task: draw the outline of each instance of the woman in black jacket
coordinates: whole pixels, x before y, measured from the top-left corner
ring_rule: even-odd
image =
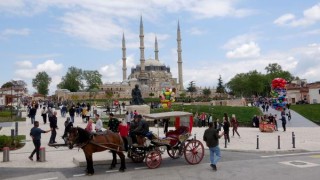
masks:
[[[230,138],[229,133],[230,125],[229,118],[227,114],[228,113],[224,113],[223,122],[223,126],[225,140],[226,138],[230,144]]]

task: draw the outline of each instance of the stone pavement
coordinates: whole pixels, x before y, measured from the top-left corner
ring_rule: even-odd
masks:
[[[292,120],[288,121],[288,117],[286,115],[287,122],[290,127],[319,127],[318,125],[302,116],[296,112],[294,110],[290,109],[291,115],[291,119]],[[268,114],[269,115],[270,113],[274,115],[277,114],[277,116],[278,120],[281,116],[281,112],[276,110],[272,108],[269,108],[268,112],[264,112],[264,114]],[[288,110],[286,110],[286,113],[288,113]],[[260,108],[261,110],[262,112],[262,108]],[[281,127],[281,122],[280,125]]]
[[[279,131],[271,133],[261,133],[258,128],[251,128],[243,127],[237,128],[242,138],[232,137],[232,131],[230,132],[231,142],[227,144],[227,148],[224,148],[224,139],[220,138],[220,147],[223,151],[227,150],[232,151],[259,152],[272,152],[276,153],[289,152],[314,151],[320,151],[320,138],[319,134],[320,130],[320,126],[312,127],[295,127],[292,125],[301,119],[292,118],[291,122],[288,125],[287,132],[282,132],[282,128],[280,126]],[[83,164],[85,161],[84,155],[81,149],[80,150],[76,149],[70,150],[66,147],[53,148],[48,146],[50,136],[50,132],[46,134],[42,134],[42,147],[46,147],[46,162],[40,162],[30,161],[28,157],[34,148],[33,144],[29,135],[30,130],[33,126],[31,123],[28,117],[25,122],[19,122],[19,134],[26,134],[26,143],[24,147],[18,150],[10,151],[10,162],[2,162],[3,158],[3,153],[0,153],[0,167],[23,167],[46,168],[59,168],[74,167]],[[111,155],[108,151],[97,153],[95,153],[93,157],[95,164],[102,164],[110,163]],[[66,118],[60,117],[58,112],[58,127],[60,127],[57,133],[56,141],[59,143],[63,143],[61,137],[64,130],[64,126],[63,124]],[[197,139],[202,140],[203,133],[206,128],[202,127],[203,128],[194,127],[192,130],[192,134],[196,134]],[[13,122],[11,126],[3,127],[0,131],[0,135],[10,135],[10,130],[15,128]],[[40,123],[40,128],[45,130],[49,129],[49,124],[43,125],[41,117],[38,112],[36,118]],[[81,117],[76,117],[75,120],[74,126],[84,127],[87,125],[81,121]],[[159,136],[164,137],[163,132],[163,128],[152,128],[149,129],[157,134],[159,130]],[[296,136],[296,148],[292,148],[292,132],[294,132]],[[256,149],[257,134],[259,137],[259,149]],[[280,149],[278,149],[278,143],[277,141],[279,135],[281,139]],[[163,158],[169,157],[165,151]],[[127,162],[131,162],[131,160],[127,160]],[[169,130],[174,128],[170,127]]]

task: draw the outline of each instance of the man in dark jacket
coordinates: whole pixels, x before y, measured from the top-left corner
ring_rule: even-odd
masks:
[[[136,115],[136,117],[134,119],[134,123],[136,127],[130,131],[130,135],[132,139],[132,143],[135,144],[137,143],[137,140],[136,135],[139,135],[146,136],[149,131],[149,127],[148,123],[144,120],[143,120],[141,115]],[[130,128],[133,127],[132,125]]]
[[[224,134],[223,132],[219,135],[218,131],[214,128],[213,129],[213,124],[211,121],[209,124],[209,128],[205,130],[203,137],[203,140],[207,143],[205,144],[209,147],[210,153],[210,160],[211,164],[210,165],[213,169],[215,171],[217,170],[217,166],[216,168],[217,163],[220,159],[221,157],[219,145],[219,138],[223,136]]]
[[[36,110],[35,105],[33,105],[29,112],[29,116],[31,119],[31,123],[34,124],[35,120],[36,113],[37,109]]]
[[[41,133],[46,133],[50,131],[50,130],[45,131],[39,128],[39,122],[37,121],[34,122],[34,127],[32,128],[30,132],[30,136],[32,137],[33,143],[35,147],[35,148],[29,157],[30,160],[33,161],[33,156],[36,152],[36,154],[37,161],[40,161],[39,150],[40,150],[41,142]]]
[[[58,112],[54,111],[53,115],[50,121],[51,135],[50,139],[49,144],[58,143],[55,141],[56,135],[56,129],[58,129],[57,124],[57,113]]]
[[[282,115],[280,120],[282,121],[282,125],[284,133],[286,130],[286,119],[285,115]]]
[[[70,119],[72,123],[74,123],[74,119],[76,110],[74,105],[72,105],[72,106],[69,110]]]

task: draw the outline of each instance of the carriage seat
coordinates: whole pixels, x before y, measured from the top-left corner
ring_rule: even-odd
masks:
[[[181,126],[179,127],[175,130],[174,131],[170,131],[166,133],[166,137],[174,138],[175,139],[179,139],[179,136],[182,135],[187,134],[189,132],[189,128],[185,126]]]

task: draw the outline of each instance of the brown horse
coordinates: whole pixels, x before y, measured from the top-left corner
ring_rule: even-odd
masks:
[[[124,144],[122,139],[120,135],[109,130],[105,131],[103,134],[99,135],[93,135],[87,131],[79,127],[75,128],[71,128],[69,132],[68,141],[69,149],[72,149],[75,144],[78,147],[83,149],[86,159],[87,164],[87,168],[86,170],[88,175],[90,175],[94,174],[92,155],[93,153],[107,150],[107,149],[111,150],[113,157],[113,159],[111,165],[109,169],[113,169],[116,165],[117,161],[116,159],[116,155],[117,153],[121,160],[121,165],[119,171],[124,172],[126,168],[125,163],[125,156],[123,152],[124,146],[123,147]]]

